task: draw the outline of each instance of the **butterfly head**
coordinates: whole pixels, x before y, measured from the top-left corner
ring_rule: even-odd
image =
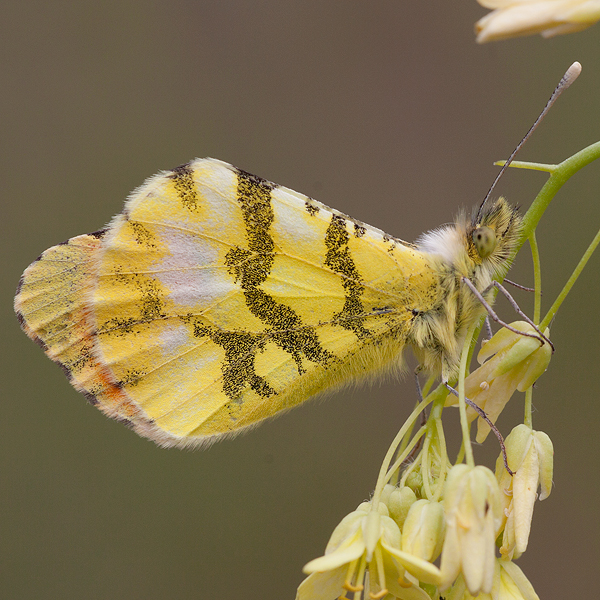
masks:
[[[522,220],[516,208],[511,206],[502,197],[494,201],[486,201],[474,214],[470,221],[463,221],[464,238],[469,259],[476,267],[482,267],[493,277],[505,274],[510,260],[517,248],[520,236]]]
[[[494,278],[504,275],[508,269],[510,260],[517,248],[521,230],[521,218],[516,208],[510,206],[503,197],[493,201],[487,201],[475,210],[470,219],[464,213],[460,214],[454,224],[448,225],[424,234],[417,242],[418,249],[437,256],[453,271],[485,286]]]

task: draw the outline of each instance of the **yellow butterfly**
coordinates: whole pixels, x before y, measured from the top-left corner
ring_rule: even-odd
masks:
[[[440,374],[445,382],[457,374],[460,352],[468,327],[486,311],[463,278],[482,294],[494,279],[504,275],[519,239],[521,218],[503,199],[485,201],[470,219],[463,215],[454,223],[425,234],[414,244],[404,242],[302,195],[213,159],[199,159],[151,178],[130,196],[123,211],[102,231],[73,238],[44,252],[23,274],[14,304],[23,328],[67,374],[72,384],[108,415],[129,424],[135,431],[165,446],[199,445],[249,427],[318,393],[401,365],[403,348],[410,346],[426,371]]]

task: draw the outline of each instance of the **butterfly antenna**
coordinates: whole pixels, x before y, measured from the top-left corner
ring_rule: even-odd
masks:
[[[581,64],[576,61],[569,67],[556,87],[544,108],[526,134],[513,151],[494,180],[483,201],[478,211],[477,218],[479,220],[484,206],[486,203],[499,180],[512,162],[515,156],[538,126],[562,92],[566,90],[577,78],[581,72],[582,68]]]

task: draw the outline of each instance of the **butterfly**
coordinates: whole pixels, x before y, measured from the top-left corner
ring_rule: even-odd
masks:
[[[296,192],[214,159],[198,159],[150,178],[129,197],[122,212],[103,230],[73,238],[49,249],[25,270],[16,293],[15,309],[23,329],[63,369],[74,387],[105,413],[162,446],[189,446],[207,444],[222,436],[238,432],[325,391],[401,367],[403,350],[410,347],[425,370],[449,381],[458,374],[459,357],[468,328],[486,312],[474,289],[491,303],[490,282],[504,276],[518,244],[522,218],[503,198],[486,200],[468,217],[463,212],[454,222],[424,234],[414,244],[402,241]]]

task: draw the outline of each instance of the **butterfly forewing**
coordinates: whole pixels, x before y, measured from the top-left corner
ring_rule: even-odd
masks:
[[[78,343],[88,354],[86,375],[72,374],[75,386],[93,396],[110,415],[128,419],[139,432],[164,444],[194,443],[238,430],[306,400],[310,395],[398,363],[415,305],[424,308],[422,290],[436,287],[426,256],[410,246],[297,193],[248,174],[219,161],[205,158],[151,178],[129,198],[123,213],[115,218],[104,235],[80,237],[46,252],[36,264],[38,296],[52,289],[61,308],[70,306],[81,323],[57,335],[52,328],[64,329],[65,317],[46,309],[44,320],[33,316],[33,311],[20,310],[30,334],[43,340],[49,355],[73,373],[77,370],[73,355]],[[43,258],[61,247],[67,270],[78,276],[61,288],[60,270]],[[33,276],[26,273],[21,295],[33,286]],[[74,350],[57,350],[66,344]]]

